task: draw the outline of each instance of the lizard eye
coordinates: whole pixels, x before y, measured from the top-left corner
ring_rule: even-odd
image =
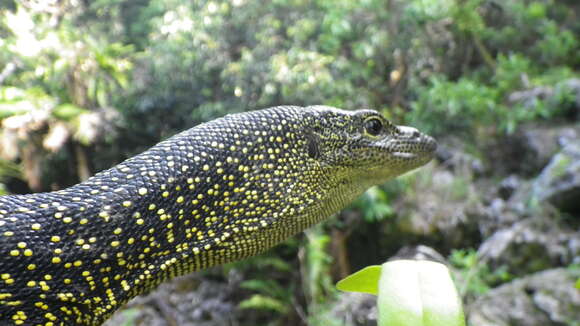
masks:
[[[365,132],[372,136],[378,136],[381,132],[383,129],[383,122],[379,119],[375,117],[372,117],[364,121],[364,126]]]

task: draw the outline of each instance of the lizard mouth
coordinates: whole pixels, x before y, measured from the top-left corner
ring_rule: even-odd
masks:
[[[392,152],[393,155],[399,158],[408,159],[412,159],[417,157],[418,155],[417,153],[405,152]]]
[[[396,139],[389,144],[388,148],[392,155],[398,158],[408,160],[423,158],[430,160],[434,155],[437,148],[437,143],[433,138],[424,134],[417,135],[419,136],[401,139]]]

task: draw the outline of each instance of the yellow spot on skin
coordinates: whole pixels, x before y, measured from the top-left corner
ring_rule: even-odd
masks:
[[[202,169],[204,170],[202,171],[208,171],[209,169],[209,165],[205,164]]]
[[[51,263],[57,264],[63,261],[61,259],[60,257],[53,257],[51,261],[53,262]]]
[[[132,204],[132,202],[130,201],[125,201],[121,204],[125,207],[130,207]]]
[[[51,290],[50,289],[50,287],[45,283],[47,282],[42,281],[38,283],[40,284],[38,285],[40,285],[42,290],[45,291]],[[49,307],[44,308],[44,307],[43,305],[43,309],[47,309]]]
[[[31,225],[31,228],[34,230],[39,230],[41,229],[41,225],[39,223],[35,223]]]
[[[24,250],[24,255],[29,257],[33,255],[33,254],[32,250],[28,249]]]
[[[65,217],[64,219],[63,217],[63,222],[66,223],[70,223],[72,222],[72,218],[70,217]]]
[[[20,252],[17,250],[11,250],[10,253],[11,256],[19,256]]]
[[[19,242],[17,245],[18,247],[22,249],[25,248],[27,247],[25,246],[27,246],[25,242]]]
[[[112,247],[116,247],[119,246],[120,242],[118,241],[112,241],[111,244]]]
[[[27,267],[28,270],[32,270],[31,271],[36,269],[36,265],[34,264],[29,264]]]
[[[51,239],[52,242],[59,242],[61,240],[59,236],[52,236]]]
[[[138,191],[139,195],[143,195],[142,196],[147,194],[148,190],[145,188],[140,188]]]

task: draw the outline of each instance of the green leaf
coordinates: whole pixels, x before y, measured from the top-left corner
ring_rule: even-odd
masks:
[[[21,179],[22,181],[23,176],[21,167],[17,164],[9,160],[1,159],[0,160],[0,181],[1,181],[3,177],[8,177]]]
[[[250,298],[243,301],[239,303],[239,309],[254,309],[275,311],[284,314],[288,312],[288,308],[285,304],[278,300],[270,297],[261,295],[259,294],[255,294]]]
[[[69,121],[75,118],[84,113],[88,112],[87,110],[74,105],[69,103],[64,104],[60,105],[53,109],[52,115],[57,118],[62,120]]]
[[[20,100],[26,97],[26,91],[20,88],[7,86],[8,87],[0,87],[0,101],[7,101]]]
[[[337,289],[341,290],[341,291],[366,293],[376,295],[378,294],[378,286],[382,267],[379,265],[372,265],[374,266],[369,266],[351,275],[340,281],[336,285]]]
[[[270,280],[266,279],[265,280],[259,279],[252,279],[241,282],[240,287],[246,289],[261,293],[269,296],[275,298],[283,299],[288,296],[288,292],[287,288],[283,288],[279,283],[274,280]]]
[[[430,261],[397,260],[383,264],[379,287],[378,303],[379,317],[379,326],[465,326],[465,320],[460,300],[446,265]]]
[[[23,114],[28,112],[34,109],[34,105],[30,101],[24,100],[18,101],[0,101],[0,120],[14,115]]]
[[[139,309],[131,308],[130,309],[126,309],[121,312],[122,316],[124,317],[123,320],[122,326],[132,326],[137,325],[137,319],[140,313]]]

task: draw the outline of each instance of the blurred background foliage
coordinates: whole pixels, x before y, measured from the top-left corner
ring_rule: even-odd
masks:
[[[440,138],[454,136],[464,139],[466,151],[478,157],[485,157],[485,146],[517,132],[526,123],[553,123],[579,120],[577,81],[580,65],[580,4],[575,0],[313,0],[229,1],[139,0],[1,0],[0,13],[0,194],[60,190],[111,166],[184,129],[226,114],[285,104],[301,105],[324,104],[350,109],[375,108],[399,123],[411,124]],[[402,192],[419,201],[422,187],[430,187],[431,170],[369,190],[338,217],[265,255],[208,272],[212,275],[230,275],[234,269],[243,276],[238,303],[248,325],[296,325],[343,325],[328,314],[337,295],[332,282],[367,264],[380,264],[397,249],[393,246],[380,248],[372,242],[397,214],[396,201]],[[475,283],[465,286],[465,291],[475,296],[511,278],[507,271],[491,271],[478,265],[473,248],[464,248],[450,256],[453,263],[470,274]],[[451,201],[470,201],[471,174],[463,174],[444,192]],[[393,239],[399,246],[419,242],[415,239]],[[437,248],[450,255],[451,245]]]

